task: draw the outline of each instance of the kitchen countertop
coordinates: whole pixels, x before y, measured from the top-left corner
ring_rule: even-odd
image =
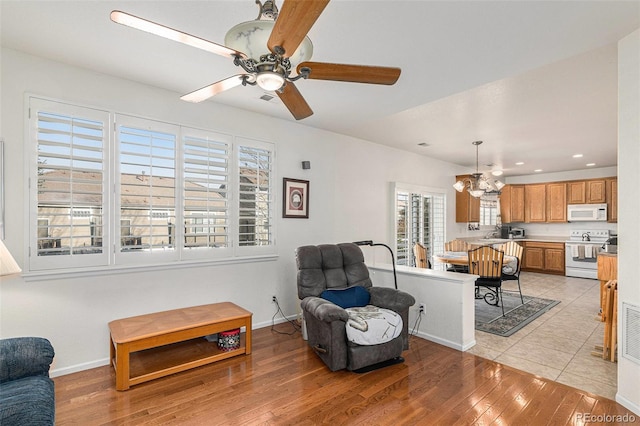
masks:
[[[474,244],[500,244],[505,243],[509,241],[522,242],[532,241],[539,242],[554,242],[563,243],[567,241],[569,237],[567,236],[528,236],[524,238],[505,239],[499,238],[494,238],[472,237],[461,238],[469,243]]]

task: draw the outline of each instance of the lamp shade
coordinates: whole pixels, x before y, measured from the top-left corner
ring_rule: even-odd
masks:
[[[457,192],[461,192],[464,190],[465,186],[465,185],[464,181],[460,180],[459,179],[453,186]]]
[[[20,273],[21,269],[16,262],[2,241],[0,239],[0,276],[10,275]]]
[[[470,195],[474,197],[475,198],[479,198],[486,192],[482,189],[474,189],[476,190],[469,189],[468,191]]]

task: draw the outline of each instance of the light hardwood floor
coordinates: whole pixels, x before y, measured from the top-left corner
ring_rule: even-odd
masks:
[[[135,386],[124,392],[115,391],[113,368],[106,366],[55,378],[57,425],[134,425],[151,424],[224,425],[267,424],[311,425],[322,424],[439,425],[502,424],[506,425],[583,424],[584,415],[634,415],[614,401],[468,353],[464,353],[412,336],[409,350],[404,353],[405,363],[363,374],[344,371],[330,372],[297,333],[285,336],[265,328],[254,331],[253,354],[233,358]],[[276,330],[291,331],[290,324],[279,324]]]

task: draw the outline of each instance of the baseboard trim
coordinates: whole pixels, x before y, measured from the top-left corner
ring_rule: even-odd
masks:
[[[465,344],[461,344],[457,342],[450,341],[430,334],[418,331],[418,332],[414,334],[418,337],[452,348],[463,352],[468,350],[477,344],[475,339]]]
[[[637,415],[640,416],[640,406],[637,404],[629,400],[622,396],[621,396],[619,392],[617,392],[615,398],[616,402],[628,409]]]
[[[104,366],[109,364],[110,360],[108,357],[84,363],[78,364],[67,367],[52,369],[50,372],[50,376],[53,377],[63,376],[69,374]]]

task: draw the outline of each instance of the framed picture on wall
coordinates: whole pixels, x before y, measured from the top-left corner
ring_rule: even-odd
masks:
[[[283,218],[309,218],[309,181],[287,178],[283,178]]]

